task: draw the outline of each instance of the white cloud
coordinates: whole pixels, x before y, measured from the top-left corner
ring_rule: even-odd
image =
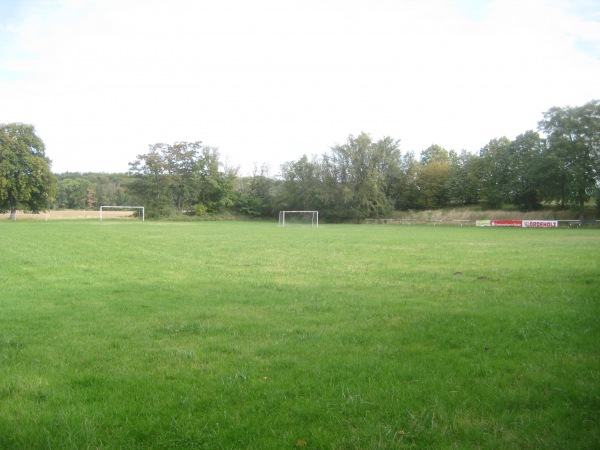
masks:
[[[577,15],[572,2],[494,0],[474,11],[469,0],[392,1],[388,0],[266,0],[249,2],[244,0],[162,1],[71,0],[60,3],[31,0],[23,20],[3,29],[12,36],[13,48],[0,50],[0,96],[0,122],[21,121],[35,124],[57,171],[126,171],[137,154],[146,152],[148,143],[198,140],[220,148],[222,154],[249,173],[253,163],[269,162],[275,173],[281,163],[308,154],[321,154],[351,134],[367,131],[377,138],[387,134],[401,141],[402,151],[421,151],[433,142],[449,148],[476,151],[490,139],[504,135],[513,136],[535,127],[543,111],[552,106],[581,104],[598,97],[600,26],[598,17]]]

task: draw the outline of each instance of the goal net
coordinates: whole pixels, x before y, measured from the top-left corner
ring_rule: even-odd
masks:
[[[279,227],[283,227],[293,225],[301,225],[314,227],[318,227],[318,211],[280,211],[279,216]]]
[[[144,221],[145,219],[145,210],[143,206],[100,206],[100,221],[104,219],[125,218],[138,218]]]

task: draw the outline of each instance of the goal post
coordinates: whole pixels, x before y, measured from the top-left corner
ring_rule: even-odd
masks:
[[[279,227],[284,227],[290,223],[310,225],[312,227],[318,227],[319,215],[318,211],[309,211],[279,211]]]
[[[124,209],[135,210],[139,210],[140,212],[141,220],[145,222],[145,208],[142,206],[116,206],[102,205],[104,206],[100,206],[100,220],[102,223],[103,217],[103,212],[104,210],[113,209],[126,210]]]

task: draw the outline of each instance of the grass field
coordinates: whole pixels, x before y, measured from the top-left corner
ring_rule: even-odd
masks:
[[[581,229],[527,229],[352,225],[278,228],[276,223],[179,223],[124,221],[0,222],[0,449],[158,448],[212,449],[531,448],[591,449],[600,447],[600,230]]]

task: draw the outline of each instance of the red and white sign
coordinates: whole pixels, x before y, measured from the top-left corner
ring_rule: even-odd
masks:
[[[491,220],[491,226],[512,227],[522,227],[522,220]]]
[[[524,227],[547,228],[558,228],[558,221],[554,220],[523,220],[522,226]]]

